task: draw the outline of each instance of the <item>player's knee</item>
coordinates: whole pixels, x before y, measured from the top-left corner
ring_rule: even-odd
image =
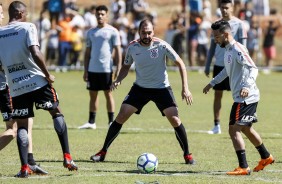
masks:
[[[18,142],[23,146],[28,146],[28,133],[27,129],[23,127],[19,127],[17,131],[17,142]]]
[[[54,127],[57,133],[61,135],[62,134],[65,132],[66,128],[66,124],[64,120],[64,116],[61,114],[55,114],[57,115],[53,116],[53,119]]]

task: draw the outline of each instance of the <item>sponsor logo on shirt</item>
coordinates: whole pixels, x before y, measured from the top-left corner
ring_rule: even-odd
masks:
[[[29,74],[22,76],[12,79],[13,84],[14,83],[18,83],[22,81],[26,81],[30,79],[31,77],[31,75]]]
[[[18,32],[12,32],[14,33],[9,33],[0,35],[0,39],[4,38],[8,38],[9,37],[18,35]]]
[[[11,73],[22,70],[26,69],[25,65],[22,63],[18,63],[20,64],[15,64],[11,66],[8,67],[8,72]]]

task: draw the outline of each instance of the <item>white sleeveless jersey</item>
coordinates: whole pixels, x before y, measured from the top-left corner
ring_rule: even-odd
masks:
[[[166,56],[174,62],[180,57],[172,48],[168,43],[158,38],[154,37],[152,43],[149,47],[145,47],[140,44],[138,40],[132,41],[129,45],[126,54],[124,64],[127,65],[131,65],[134,61],[135,65],[136,75],[136,79],[135,84],[136,84],[144,88],[164,88],[170,86],[166,69]]]
[[[90,29],[87,33],[86,42],[86,47],[91,47],[91,56],[88,69],[89,72],[104,73],[111,73],[112,71],[113,62],[112,57],[112,53],[114,46],[121,45],[120,36],[120,35],[117,29],[112,26],[108,24],[104,27],[100,28],[98,27]]]
[[[37,30],[34,24],[25,22],[13,22],[9,24],[0,28],[0,61],[6,75],[7,81],[10,89],[10,93],[12,97],[18,96],[38,89],[44,86],[48,83],[45,76],[41,70],[34,61],[30,52],[29,47],[35,45],[39,46],[37,32]]]

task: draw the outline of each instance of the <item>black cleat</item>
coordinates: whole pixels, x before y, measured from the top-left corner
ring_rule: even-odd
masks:
[[[79,170],[78,169],[78,168],[72,159],[70,154],[66,153],[64,155],[64,160],[63,165],[66,169],[67,167],[69,171]]]
[[[44,170],[39,166],[41,165],[29,165],[29,167],[32,172],[33,173],[29,173],[32,174],[43,175],[47,175],[48,173],[48,172]]]
[[[90,159],[91,160],[94,162],[100,162],[104,161],[106,154],[106,152],[105,152],[101,150],[102,151],[100,151],[94,155],[91,156]]]

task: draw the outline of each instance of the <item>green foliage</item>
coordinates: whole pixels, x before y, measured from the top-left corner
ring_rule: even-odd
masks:
[[[35,112],[33,136],[33,150],[35,158],[40,165],[49,172],[49,176],[32,176],[28,179],[16,179],[12,177],[20,170],[20,162],[15,140],[0,152],[0,183],[112,183],[122,183],[126,184],[133,183],[163,183],[167,184],[174,183],[263,183],[282,183],[281,164],[282,153],[281,112],[282,97],[280,97],[282,89],[281,73],[273,73],[269,75],[260,75],[257,80],[261,93],[261,100],[258,107],[259,122],[253,126],[261,135],[266,146],[276,159],[276,164],[266,167],[264,171],[241,177],[227,176],[226,171],[232,170],[238,166],[237,158],[228,134],[228,119],[232,103],[231,92],[224,92],[221,116],[222,135],[209,135],[204,132],[212,128],[213,124],[212,109],[213,91],[206,95],[202,94],[202,88],[211,80],[196,72],[188,73],[189,86],[194,98],[194,104],[188,107],[181,97],[181,80],[178,72],[169,72],[169,77],[179,108],[179,115],[187,130],[190,149],[198,163],[193,166],[185,165],[181,150],[172,128],[166,118],[162,116],[154,104],[150,102],[142,111],[141,115],[133,115],[123,127],[120,134],[109,149],[105,162],[101,163],[92,163],[88,158],[101,149],[107,132],[107,116],[105,100],[103,93],[99,94],[100,105],[97,114],[97,130],[80,130],[76,128],[86,122],[88,118],[89,96],[82,78],[82,72],[69,72],[67,73],[55,73],[56,81],[54,85],[60,97],[60,105],[64,113],[68,128],[70,147],[72,155],[79,168],[78,172],[70,172],[63,168],[61,148],[56,134],[53,128],[53,124],[49,113],[41,110]],[[139,174],[136,165],[136,159],[142,152],[150,152],[156,155],[160,161],[156,174]],[[116,113],[135,79],[133,71],[122,83],[118,90],[114,91],[116,102]],[[245,137],[248,162],[251,168],[255,167],[260,158],[256,150]],[[4,129],[4,123],[1,123],[1,133]]]

